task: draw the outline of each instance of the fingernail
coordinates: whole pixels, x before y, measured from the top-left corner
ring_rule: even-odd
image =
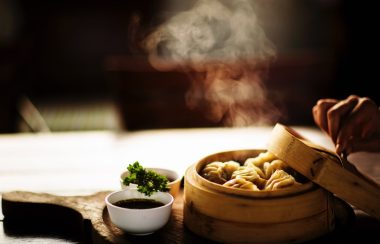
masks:
[[[342,151],[342,148],[340,144],[336,144],[336,148],[335,146],[337,154],[340,155]]]

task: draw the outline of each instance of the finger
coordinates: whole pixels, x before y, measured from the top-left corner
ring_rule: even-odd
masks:
[[[374,102],[367,98],[360,98],[355,106],[350,113],[346,116],[345,123],[342,123],[337,139],[337,144],[341,145],[341,149],[345,150],[348,147],[352,140],[352,138],[356,138],[365,139],[369,135],[373,133],[374,128],[376,128],[374,117],[377,111],[377,106]]]
[[[338,100],[334,99],[320,99],[317,103],[313,108],[312,110],[315,123],[323,130],[327,133],[328,133],[327,118],[327,111],[333,106],[338,103]]]
[[[341,126],[342,119],[344,123],[345,118],[351,111],[356,105],[358,102],[358,98],[356,97],[350,96],[350,97],[346,99],[339,102],[329,109],[327,113],[327,120],[328,132],[334,143],[338,142],[337,141],[337,137]]]

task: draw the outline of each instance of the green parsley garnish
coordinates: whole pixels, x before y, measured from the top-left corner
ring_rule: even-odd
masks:
[[[126,185],[133,184],[137,184],[137,190],[142,193],[148,196],[152,195],[155,192],[161,191],[165,192],[169,191],[168,184],[168,179],[164,176],[160,175],[153,171],[144,169],[137,160],[134,164],[129,164],[128,168],[127,168],[130,173],[122,182]]]

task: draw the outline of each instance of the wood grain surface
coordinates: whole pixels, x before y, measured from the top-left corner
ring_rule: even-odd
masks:
[[[183,227],[183,212],[182,194],[179,195],[174,202],[170,219],[166,226],[155,233],[147,236],[135,236],[127,234],[113,224],[110,220],[104,200],[109,191],[100,192],[87,196],[58,196],[49,194],[17,191],[3,193],[2,198],[2,208],[5,219],[5,224],[13,225],[13,228],[29,228],[34,225],[41,225],[45,230],[49,225],[67,229],[68,235],[77,240],[84,243],[153,243],[194,243],[206,242],[206,240],[193,234]],[[55,231],[51,228],[50,231]]]
[[[18,191],[2,193],[2,209],[5,217],[3,221],[5,234],[9,237],[3,240],[18,240],[13,238],[24,237],[20,243],[40,241],[51,241],[55,239],[54,243],[117,243],[215,243],[194,234],[183,225],[183,205],[182,192],[174,201],[171,217],[167,225],[152,235],[144,236],[133,236],[125,233],[110,222],[104,202],[104,198],[109,191],[100,192],[87,196],[58,196],[49,194]],[[338,202],[335,209],[337,216],[336,228],[333,232],[307,243],[336,242],[343,243],[378,239],[378,230],[380,230],[380,223],[359,210],[355,210],[355,215],[352,213],[347,216],[347,209],[351,209],[345,202],[335,198]]]

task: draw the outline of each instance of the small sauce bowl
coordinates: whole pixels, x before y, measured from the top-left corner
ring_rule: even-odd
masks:
[[[107,208],[111,221],[118,227],[128,233],[134,235],[146,235],[151,234],[164,226],[168,222],[171,212],[171,210],[174,199],[171,194],[164,192],[157,192],[149,196],[139,192],[135,188],[133,189],[128,188],[120,191],[113,192],[106,196],[105,200]],[[148,199],[157,201],[163,204],[163,206],[143,209],[135,209],[116,206],[115,203],[123,200],[127,200],[130,199]]]
[[[181,182],[181,178],[179,174],[176,171],[168,169],[162,168],[146,168],[147,170],[151,170],[161,175],[166,177],[169,180],[168,185],[169,189],[169,193],[174,197],[176,197],[180,189]],[[123,172],[120,176],[120,184],[122,189],[126,189],[127,186],[123,183],[123,180],[129,175],[129,171],[128,170]]]

